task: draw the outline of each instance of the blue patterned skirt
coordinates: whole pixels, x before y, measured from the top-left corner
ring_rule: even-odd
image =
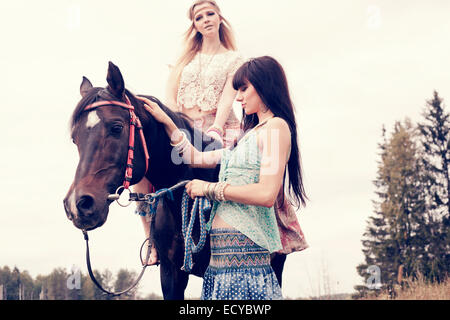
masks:
[[[275,274],[270,264],[270,255],[269,251],[259,246],[247,237],[235,229],[212,229],[210,233],[211,249],[211,258],[210,263],[205,273],[201,298],[203,300],[278,300],[282,299],[282,293]]]

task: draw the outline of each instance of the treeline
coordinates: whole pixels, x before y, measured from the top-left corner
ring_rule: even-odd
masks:
[[[387,290],[394,291],[395,286],[403,286],[405,277],[415,278],[419,276],[431,283],[441,283],[448,277],[450,265],[450,178],[450,116],[436,90],[431,100],[427,100],[422,114],[423,118],[419,123],[415,124],[408,119],[402,122],[398,121],[389,135],[383,127],[382,141],[379,145],[379,156],[377,176],[374,182],[376,190],[376,198],[373,202],[374,212],[367,222],[367,227],[362,240],[365,262],[357,266],[357,271],[365,280],[365,284],[354,287],[359,293],[354,297],[365,297],[370,292],[377,294]]]
[[[31,276],[28,271],[20,271],[16,266],[12,269],[7,266],[0,268],[0,299],[7,300],[114,300],[137,300],[141,299],[152,300],[162,299],[154,293],[144,297],[140,295],[138,286],[125,295],[118,297],[112,297],[105,294],[95,286],[87,274],[86,276],[78,270],[72,270],[69,272],[63,268],[56,268],[48,275],[38,275],[34,280]],[[129,287],[133,282],[136,277],[136,272],[120,269],[115,276],[108,270],[101,272],[94,270],[94,274],[97,279],[104,288],[110,291],[120,291]]]

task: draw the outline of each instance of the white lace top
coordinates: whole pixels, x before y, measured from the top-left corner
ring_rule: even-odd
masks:
[[[190,63],[184,67],[180,79],[177,95],[177,106],[189,109],[195,106],[199,107],[204,111],[208,111],[216,109],[224,88],[227,78],[232,76],[243,63],[243,58],[237,51],[228,51],[214,55],[210,55],[198,53]]]

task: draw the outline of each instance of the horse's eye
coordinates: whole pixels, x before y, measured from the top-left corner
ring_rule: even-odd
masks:
[[[115,125],[111,127],[111,133],[117,135],[121,133],[123,129],[123,126],[121,125]]]

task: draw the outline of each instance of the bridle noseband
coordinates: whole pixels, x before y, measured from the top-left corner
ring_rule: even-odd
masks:
[[[139,119],[134,112],[134,107],[131,103],[128,97],[125,94],[126,103],[118,101],[112,100],[107,100],[95,102],[85,107],[83,111],[90,111],[103,106],[118,106],[123,108],[129,110],[130,118],[129,140],[128,153],[125,174],[123,184],[120,188],[129,189],[132,178],[133,170],[133,164],[135,145],[135,129],[139,130],[142,146],[144,151],[145,159],[145,163],[146,167],[144,177],[148,170],[149,155],[148,151],[145,138],[143,132],[143,128],[141,123]]]

